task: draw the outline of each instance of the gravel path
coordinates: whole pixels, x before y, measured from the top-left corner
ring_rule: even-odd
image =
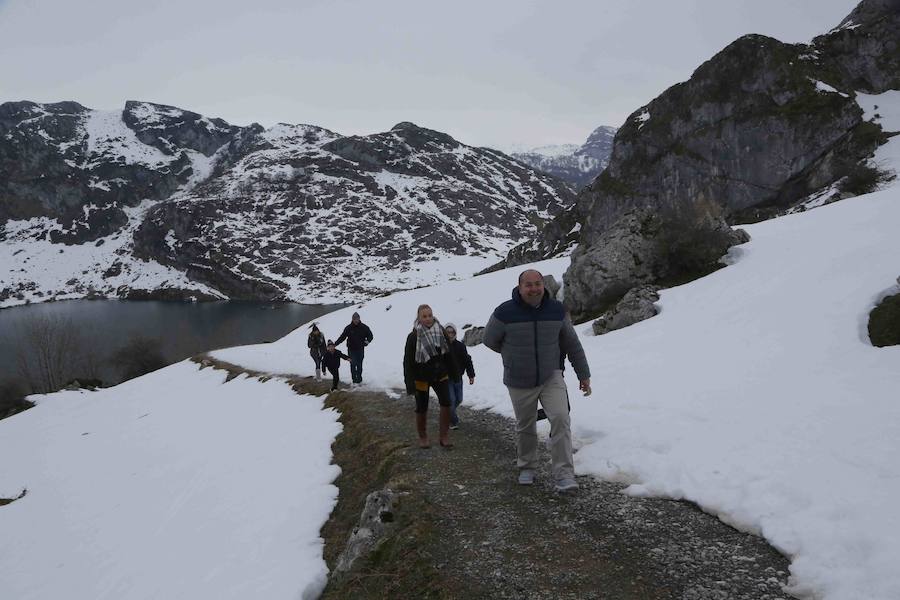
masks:
[[[400,501],[395,509],[400,519],[405,506],[414,508],[408,519],[428,519],[431,534],[411,543],[417,564],[430,565],[430,585],[419,594],[398,582],[393,597],[420,597],[518,599],[606,599],[755,600],[791,598],[781,590],[788,573],[788,560],[759,537],[741,533],[687,502],[629,497],[621,493],[622,485],[579,476],[580,490],[565,495],[553,492],[549,472],[549,455],[544,448],[536,485],[529,487],[516,485],[514,429],[511,420],[488,412],[460,409],[462,428],[451,433],[455,448],[446,451],[436,445],[436,404],[430,411],[433,448],[424,451],[416,447],[411,400],[364,392],[341,392],[329,395],[329,401],[342,412],[349,411],[391,451],[390,469],[411,500]],[[402,580],[414,574],[394,572],[393,578]]]

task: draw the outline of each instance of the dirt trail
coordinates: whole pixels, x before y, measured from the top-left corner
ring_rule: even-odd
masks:
[[[451,432],[454,449],[445,451],[436,445],[436,402],[428,414],[434,445],[426,451],[416,447],[411,399],[376,393],[344,390],[329,394],[326,385],[300,377],[291,381],[299,393],[327,394],[326,404],[340,410],[344,430],[333,446],[336,461],[341,467],[339,503],[321,532],[326,541],[325,558],[332,570],[362,512],[367,494],[387,487],[398,493],[389,533],[373,553],[358,560],[347,575],[332,578],[323,598],[658,599],[699,600],[766,600],[792,598],[781,590],[788,576],[788,560],[760,538],[737,531],[687,502],[629,497],[621,493],[622,485],[579,476],[580,491],[563,495],[553,491],[549,471],[549,456],[544,447],[537,483],[527,488],[516,484],[514,431],[511,420],[488,412],[460,409],[461,429]]]

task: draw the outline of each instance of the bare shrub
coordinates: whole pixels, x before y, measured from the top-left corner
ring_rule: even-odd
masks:
[[[660,255],[668,271],[662,278],[668,284],[682,283],[707,274],[719,268],[718,261],[736,241],[735,235],[724,221],[722,209],[714,201],[702,199],[680,207],[663,210],[660,214],[662,224],[658,241],[660,245]]]
[[[0,380],[0,419],[10,416],[33,406],[33,403],[25,399],[26,393],[25,385],[21,381],[12,379]]]
[[[48,393],[61,389],[64,383],[75,377],[86,355],[80,334],[70,319],[51,315],[41,315],[30,318],[21,325],[18,337],[21,341],[17,357],[19,374],[34,393]]]
[[[119,370],[123,380],[130,379],[144,375],[163,367],[168,364],[161,350],[161,343],[159,339],[142,336],[134,336],[112,354],[111,361]]]
[[[868,325],[868,331],[872,344],[877,347],[900,345],[900,294],[885,297],[870,313]]]

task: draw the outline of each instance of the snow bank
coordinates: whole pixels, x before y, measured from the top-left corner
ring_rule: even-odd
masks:
[[[320,398],[296,395],[286,383],[240,377],[225,383],[225,373],[184,362],[99,392],[67,392],[31,397],[39,406],[0,422],[0,467],[0,497],[15,497],[27,487],[26,496],[0,509],[0,574],[0,597],[19,600],[70,598],[112,599],[151,598],[316,598],[327,577],[319,531],[337,499],[330,445],[340,430],[335,411],[323,411]]]

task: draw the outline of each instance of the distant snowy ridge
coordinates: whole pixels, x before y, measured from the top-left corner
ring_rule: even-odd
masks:
[[[0,274],[0,307],[49,299],[106,296],[125,298],[225,298],[289,300],[311,302],[353,301],[398,288],[412,287],[473,273],[496,261],[533,229],[575,202],[566,186],[496,151],[466,146],[445,134],[402,122],[384,134],[344,137],[315,125],[238,126],[173,107],[129,100],[123,111],[94,111],[73,102],[50,104],[22,102],[0,104]]]
[[[568,183],[577,190],[589,184],[608,164],[616,128],[607,126],[601,126],[594,130],[583,145],[572,144],[548,145],[537,147],[530,147],[523,145],[510,146],[504,150],[515,158],[535,168],[552,175]]]

